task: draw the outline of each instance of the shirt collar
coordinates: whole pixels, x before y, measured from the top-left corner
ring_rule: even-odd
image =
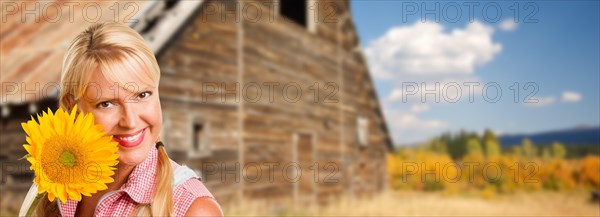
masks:
[[[128,181],[120,188],[125,192],[137,203],[144,204],[148,204],[152,201],[152,197],[154,189],[156,178],[158,151],[153,145],[150,149],[148,156],[143,162],[135,167],[129,176]]]

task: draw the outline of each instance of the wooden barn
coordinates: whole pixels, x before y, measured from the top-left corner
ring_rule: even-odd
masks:
[[[162,72],[160,90],[164,127],[161,137],[174,160],[189,166],[201,174],[203,181],[221,203],[235,202],[248,198],[260,198],[287,204],[320,205],[337,196],[361,197],[379,192],[386,188],[386,154],[393,147],[372,79],[359,44],[358,36],[352,19],[349,2],[345,0],[320,1],[312,0],[262,0],[250,1],[223,0],[219,1],[122,1],[76,2],[52,1],[2,2],[1,45],[1,147],[2,179],[0,187],[3,195],[13,195],[14,201],[1,200],[2,210],[19,206],[32,178],[27,161],[18,161],[25,153],[22,147],[25,136],[20,126],[29,116],[47,107],[56,108],[62,58],[70,40],[93,22],[112,20],[128,23],[148,40],[156,54]],[[94,9],[98,11],[94,20],[88,13]]]

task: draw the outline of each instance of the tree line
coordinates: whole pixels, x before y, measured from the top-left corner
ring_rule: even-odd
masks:
[[[545,145],[535,145],[530,139],[524,139],[520,144],[503,148],[495,134],[490,130],[486,130],[481,137],[476,133],[462,131],[456,134],[446,133],[427,142],[413,147],[401,147],[388,156],[388,173],[392,187],[398,189],[439,190],[459,192],[466,191],[476,191],[488,196],[498,193],[513,192],[519,190],[525,190],[546,189],[550,190],[589,189],[600,189],[600,158],[596,152],[582,152],[569,156],[569,147],[557,142]]]

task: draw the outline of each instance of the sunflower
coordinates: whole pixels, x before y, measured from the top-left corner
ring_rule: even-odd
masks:
[[[68,199],[79,201],[83,199],[81,195],[90,196],[98,191],[107,189],[107,183],[115,182],[112,176],[118,161],[117,151],[118,147],[116,142],[112,141],[112,136],[106,136],[101,125],[95,125],[93,115],[89,113],[85,115],[81,113],[76,117],[77,105],[69,113],[59,108],[54,115],[50,109],[41,116],[37,116],[38,124],[33,117],[26,123],[22,123],[22,127],[27,135],[26,139],[27,143],[23,145],[28,153],[26,158],[31,164],[30,168],[35,174],[34,182],[38,187],[39,195],[47,191],[49,200],[53,201],[57,196],[63,204]]]

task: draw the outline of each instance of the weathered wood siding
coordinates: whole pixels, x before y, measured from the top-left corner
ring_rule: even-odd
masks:
[[[270,21],[264,13],[261,21],[248,20],[257,14],[251,10],[242,10],[249,4],[260,7],[263,12],[269,11],[268,1],[208,1],[159,56],[159,63],[163,71],[160,93],[163,107],[166,133],[163,139],[169,143],[172,156],[201,171],[209,188],[221,200],[233,200],[237,197],[279,198],[283,201],[292,200],[303,203],[310,200],[325,203],[329,198],[341,194],[362,195],[382,190],[385,177],[385,157],[387,136],[373,84],[358,44],[358,37],[351,18],[348,1],[320,1],[316,4],[321,20],[317,21],[315,32],[277,16]],[[210,151],[207,156],[190,157],[193,120],[208,123],[210,127]],[[366,146],[359,145],[357,134],[357,117],[368,119],[368,142]],[[219,84],[219,94],[204,92],[212,84]],[[243,11],[237,16],[225,12],[224,9]],[[237,177],[230,171],[236,167],[242,176]],[[300,168],[302,173],[298,179],[299,171],[295,168]]]
[[[223,171],[223,169],[235,169],[238,162],[238,138],[240,134],[238,120],[238,104],[234,94],[230,94],[223,98],[224,91],[232,92],[238,84],[237,55],[237,29],[236,24],[231,16],[229,21],[222,21],[220,16],[209,16],[205,13],[207,3],[202,8],[160,54],[158,58],[162,73],[160,88],[161,99],[165,131],[164,140],[168,145],[171,156],[179,162],[184,163],[202,173],[203,179],[208,188],[224,201],[232,201],[237,197],[236,186],[238,182],[235,176]],[[207,141],[210,149],[210,153],[201,153],[197,156],[190,154],[193,147],[193,123],[203,123],[209,137]],[[214,5],[223,6],[221,2],[210,2]]]

